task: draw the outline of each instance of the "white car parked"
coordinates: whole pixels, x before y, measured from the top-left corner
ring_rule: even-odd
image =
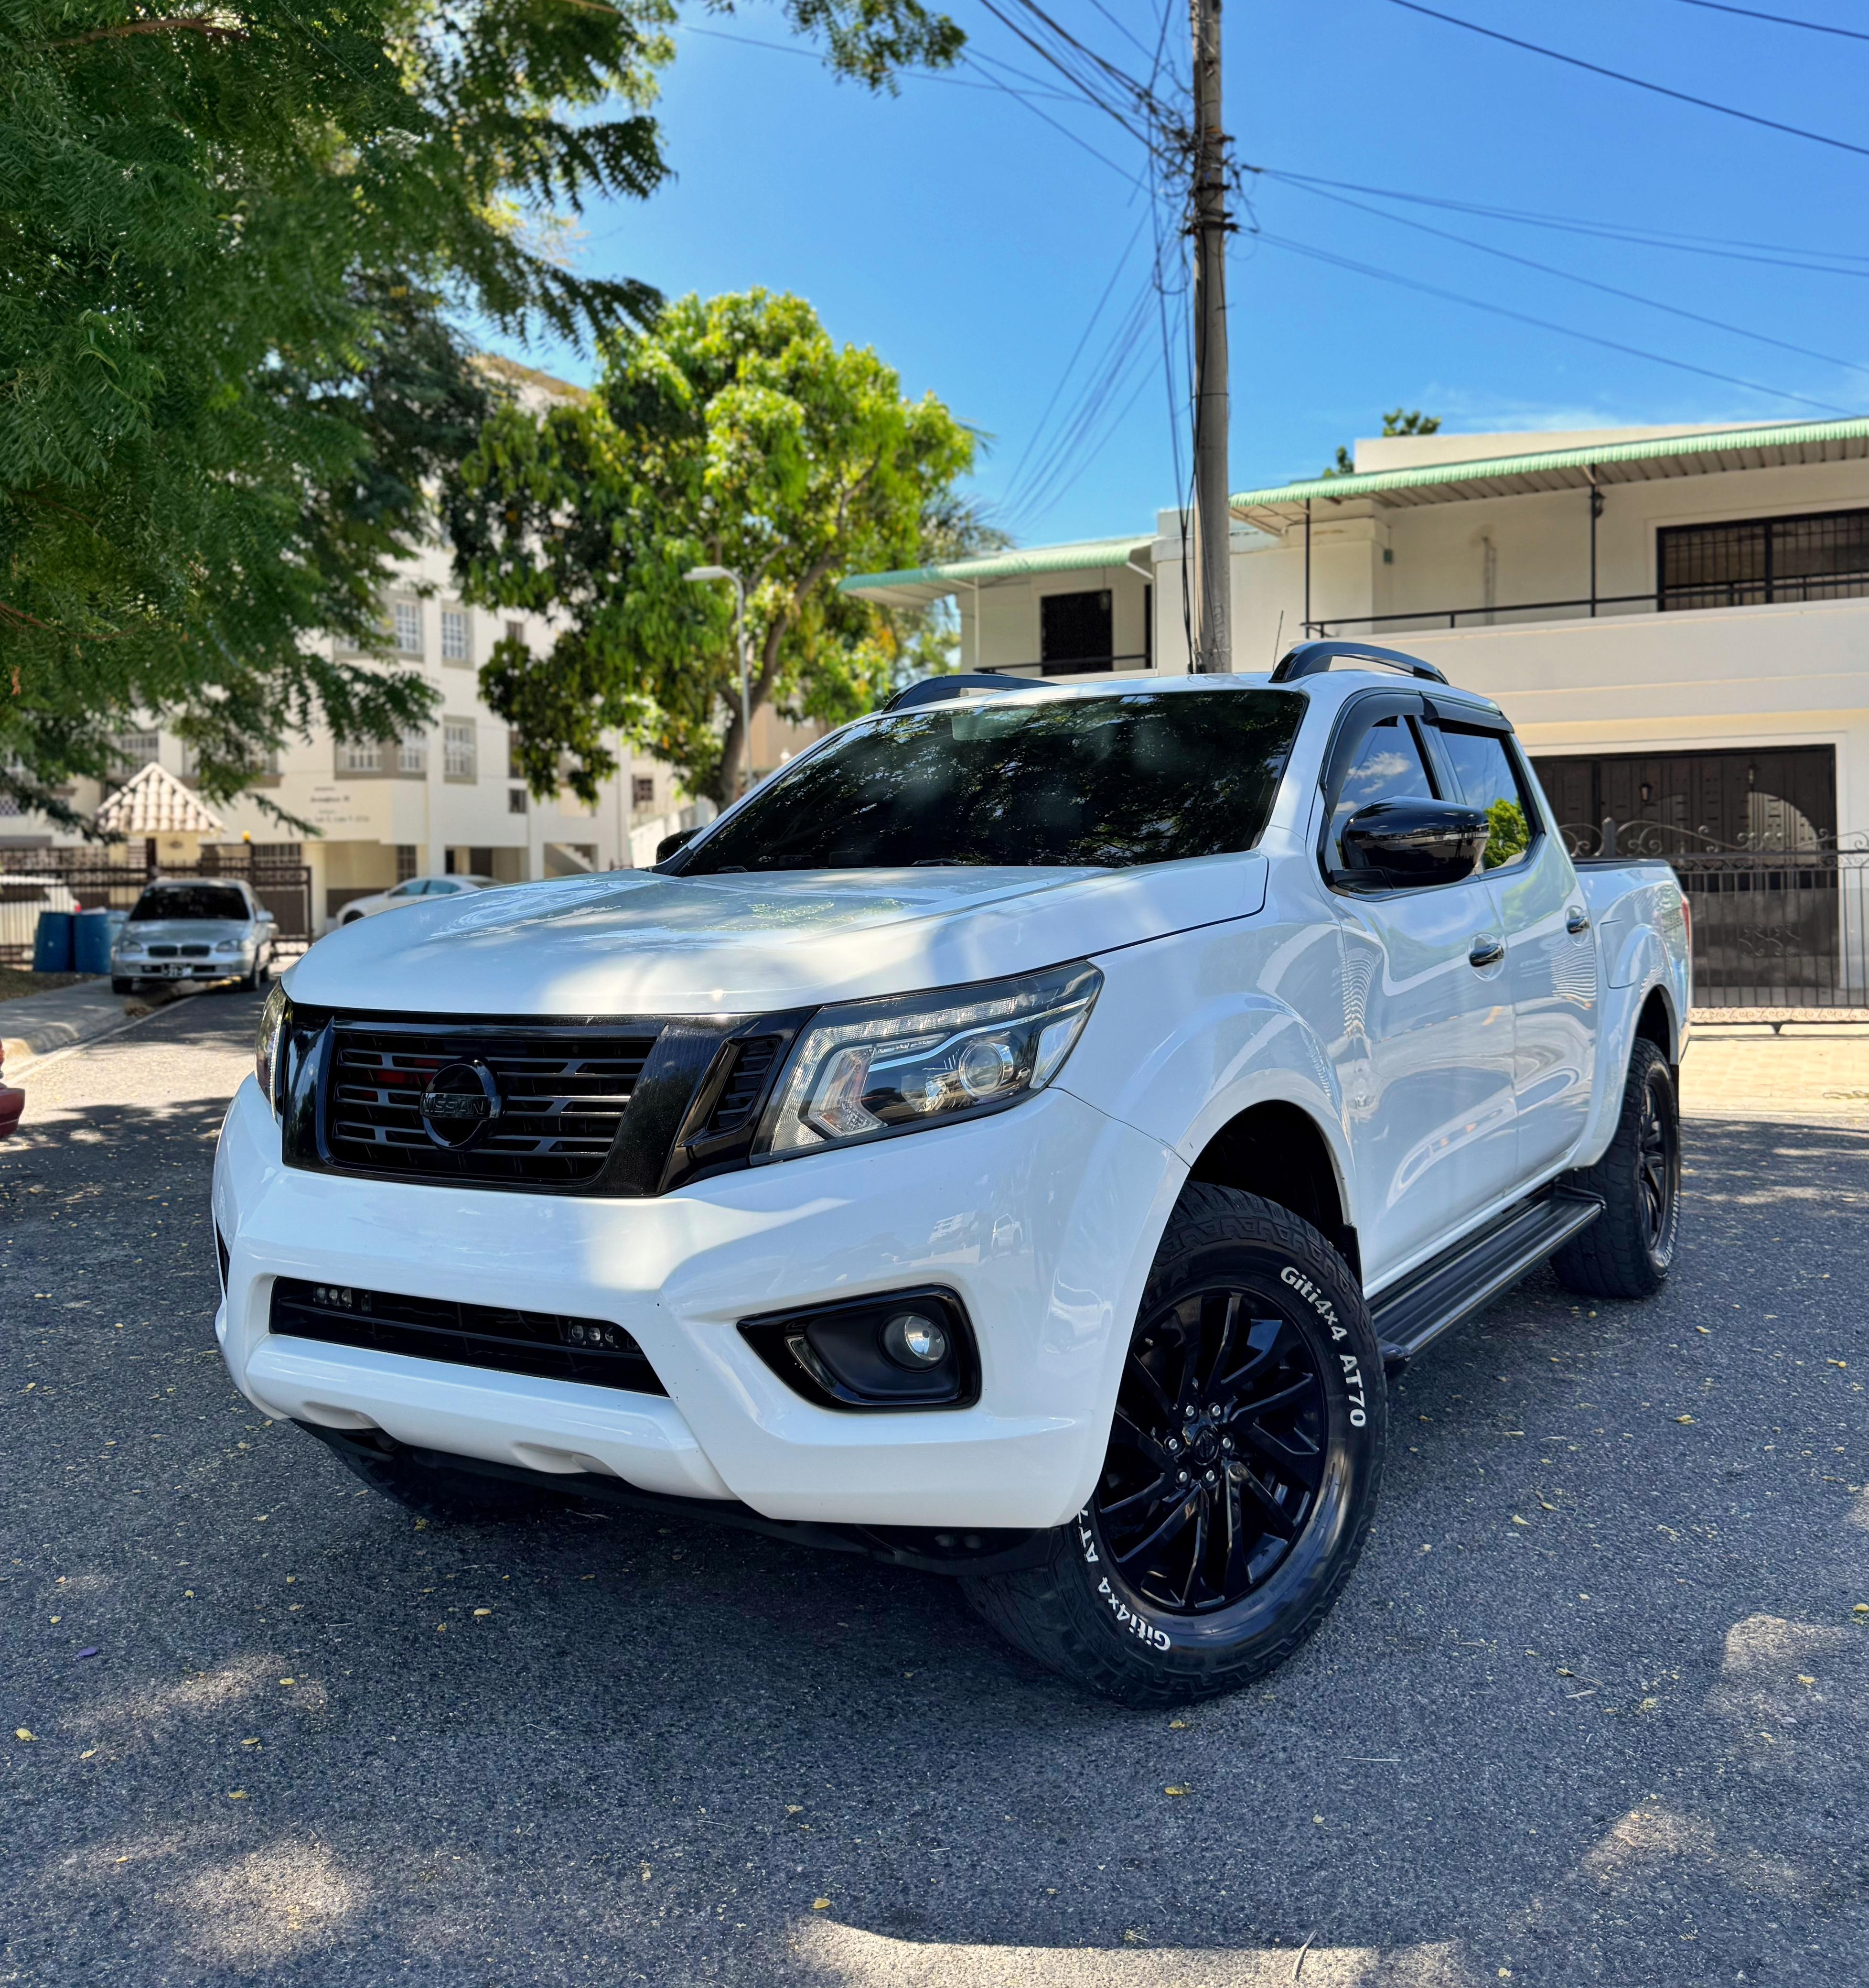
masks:
[[[127,995],[150,981],[235,979],[248,990],[264,984],[270,972],[277,935],[276,921],[246,883],[239,880],[191,878],[154,881],[141,894],[116,935],[111,962],[113,992]]]
[[[337,922],[341,927],[387,910],[421,901],[451,897],[495,887],[496,879],[465,873],[421,876],[409,878],[382,892],[354,899],[343,906]]]
[[[1509,726],[1496,707],[1393,652],[1318,642],[1264,674],[1031,687],[935,679],[815,745],[650,872],[616,872],[412,910],[324,941],[276,989],[220,1141],[212,1197],[225,1292],[215,1327],[235,1381],[262,1413],[297,1421],[376,1486],[425,1514],[488,1517],[560,1493],[705,1516],[964,1577],[976,1605],[1017,1645],[1083,1685],[1141,1704],[1234,1688],[1288,1655],[1336,1601],[1371,1524],[1384,1456],[1384,1375],[1546,1258],[1576,1290],[1631,1299],[1658,1289],[1677,1250],[1678,1073],[1691,1000],[1685,904],[1663,864],[1571,861]]]

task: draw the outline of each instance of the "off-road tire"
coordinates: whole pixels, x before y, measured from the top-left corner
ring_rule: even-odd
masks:
[[[1305,1641],[1333,1606],[1357,1561],[1373,1516],[1382,1468],[1387,1422],[1383,1364],[1358,1281],[1348,1265],[1313,1227],[1272,1202],[1229,1188],[1198,1183],[1184,1191],[1158,1249],[1131,1334],[1131,1364],[1144,1356],[1161,1324],[1203,1292],[1241,1289],[1289,1330],[1287,1341],[1314,1368],[1319,1483],[1300,1531],[1259,1585],[1195,1615],[1159,1605],[1123,1575],[1107,1543],[1100,1502],[1114,1483],[1120,1453],[1116,1435],[1093,1496],[1076,1519],[1051,1534],[1041,1567],[969,1581],[968,1594],[981,1616],[1030,1657],[1087,1689],[1137,1707],[1174,1704],[1235,1689],[1280,1665]],[[1257,1456],[1242,1433],[1237,1456]]]
[[[502,1523],[564,1509],[564,1499],[550,1491],[512,1479],[421,1460],[406,1454],[384,1456],[348,1442],[331,1445],[348,1467],[372,1489],[390,1499],[419,1518],[444,1524]]]
[[[1570,1290],[1592,1297],[1633,1300],[1654,1297],[1667,1280],[1676,1253],[1679,1222],[1680,1122],[1674,1074],[1661,1050],[1646,1038],[1637,1038],[1632,1050],[1616,1132],[1601,1160],[1568,1176],[1570,1183],[1601,1199],[1604,1214],[1563,1246],[1551,1259],[1556,1275]]]

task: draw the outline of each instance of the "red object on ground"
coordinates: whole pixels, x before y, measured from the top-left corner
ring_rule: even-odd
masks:
[[[22,1090],[0,1086],[0,1139],[3,1139],[16,1129],[21,1117],[25,1100],[25,1093]]]

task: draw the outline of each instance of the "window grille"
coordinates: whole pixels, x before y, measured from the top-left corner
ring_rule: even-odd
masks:
[[[1869,594],[1869,509],[1663,529],[1658,532],[1658,604],[1662,611],[1857,597]]]
[[[444,729],[445,776],[450,780],[472,781],[477,779],[477,727],[473,719],[445,721]]]
[[[392,604],[392,634],[394,646],[399,653],[418,655],[423,653],[422,613],[419,602],[397,602]]]
[[[428,742],[426,735],[418,731],[411,731],[404,734],[397,749],[397,773],[404,776],[421,776],[426,773],[428,762]]]
[[[444,607],[441,613],[441,654],[443,662],[465,665],[471,663],[470,617],[465,608]]]
[[[123,733],[115,741],[116,754],[126,776],[133,773],[145,766],[160,761],[160,734],[154,731]]]
[[[653,806],[655,798],[655,783],[653,776],[633,776],[632,786],[633,803],[637,808]]]
[[[397,881],[399,884],[413,878],[417,873],[418,850],[415,845],[395,845]]]
[[[527,813],[527,789],[522,786],[509,789],[509,813],[517,816],[522,816]]]
[[[346,741],[338,747],[338,771],[343,774],[379,774],[383,769],[383,749],[380,742],[371,741]]]

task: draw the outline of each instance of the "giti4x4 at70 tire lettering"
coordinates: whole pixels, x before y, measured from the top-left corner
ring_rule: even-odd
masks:
[[[1074,1522],[1056,1530],[1043,1566],[969,1584],[978,1611],[1026,1652],[1084,1686],[1134,1705],[1168,1703],[1235,1689],[1284,1661],[1327,1614],[1361,1551],[1379,1486],[1386,1422],[1382,1364],[1357,1278],[1315,1229],[1275,1204],[1225,1188],[1197,1184],[1183,1193],[1157,1255],[1131,1341],[1107,1452],[1096,1489]]]

